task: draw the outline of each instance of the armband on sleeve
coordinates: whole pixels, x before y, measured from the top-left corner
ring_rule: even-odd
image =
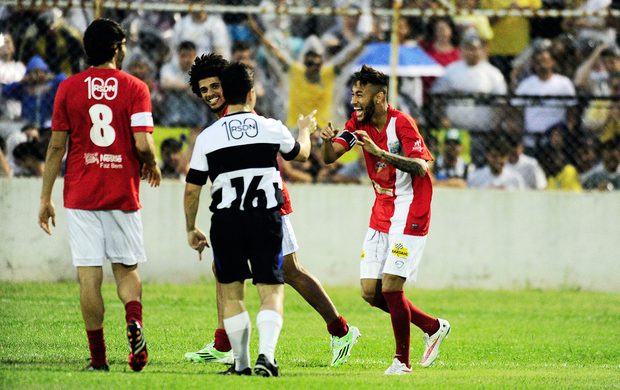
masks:
[[[186,182],[192,184],[196,185],[201,186],[205,185],[208,179],[208,172],[194,169],[190,169],[186,177]]]
[[[354,134],[348,131],[344,131],[341,135],[333,139],[333,142],[336,142],[344,146],[347,151],[351,149],[357,143],[357,139]]]

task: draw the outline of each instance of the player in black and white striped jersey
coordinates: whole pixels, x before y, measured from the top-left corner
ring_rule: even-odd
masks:
[[[199,197],[202,187],[209,178],[213,184],[211,188],[212,202],[210,208],[213,213],[210,234],[216,268],[217,279],[221,283],[224,297],[224,325],[233,348],[235,363],[225,374],[247,375],[251,373],[249,354],[251,323],[243,302],[245,279],[252,277],[261,298],[261,308],[256,319],[260,337],[259,354],[254,370],[257,375],[278,376],[278,367],[274,358],[276,344],[282,324],[283,289],[282,258],[282,224],[278,210],[283,205],[282,184],[276,158],[279,151],[286,160],[306,161],[310,152],[310,135],[317,129],[313,113],[298,120],[299,136],[296,141],[286,126],[279,121],[252,113],[256,100],[251,69],[244,64],[236,63],[229,66],[222,76],[221,82],[228,105],[228,114],[203,131],[196,140],[187,177],[184,203],[189,244],[200,253],[208,245],[206,237],[195,225]]]

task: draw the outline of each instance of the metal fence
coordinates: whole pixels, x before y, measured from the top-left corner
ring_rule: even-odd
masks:
[[[352,112],[350,101],[350,76],[365,62],[391,75],[389,103],[413,117],[437,161],[433,169],[436,185],[511,188],[620,189],[620,102],[620,50],[615,44],[620,11],[612,7],[597,6],[593,1],[576,2],[542,1],[510,10],[495,0],[453,1],[305,0],[133,1],[0,1],[0,82],[2,89],[0,105],[0,144],[17,174],[37,174],[39,165],[17,166],[25,163],[14,153],[17,146],[34,138],[35,130],[21,131],[27,123],[39,131],[38,153],[21,150],[40,160],[49,132],[54,91],[61,80],[86,68],[81,39],[86,26],[97,17],[108,17],[121,23],[128,30],[127,54],[123,69],[147,82],[151,90],[158,145],[181,145],[214,119],[204,103],[192,94],[186,83],[188,69],[194,57],[204,52],[217,52],[234,61],[241,60],[255,67],[258,98],[257,112],[279,119],[293,128],[297,115],[317,108],[320,126],[331,120],[341,129]],[[359,151],[344,159],[340,165],[326,167],[319,161],[317,136],[314,156],[309,163],[283,167],[285,180],[307,182],[358,182],[365,174]],[[186,167],[170,167],[178,178]]]

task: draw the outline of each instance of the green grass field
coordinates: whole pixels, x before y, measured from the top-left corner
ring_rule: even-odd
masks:
[[[107,309],[105,325],[110,373],[83,372],[89,353],[79,307],[77,284],[0,284],[0,389],[229,389],[339,389],[504,388],[529,389],[620,388],[620,295],[571,291],[516,291],[408,290],[406,294],[410,300],[432,315],[448,319],[453,328],[435,365],[427,369],[413,364],[413,374],[403,377],[386,377],[381,373],[392,362],[394,347],[389,316],[363,303],[356,288],[327,288],[328,292],[346,320],[359,327],[363,335],[346,364],[339,368],[330,368],[329,338],[322,319],[290,288],[286,288],[284,325],[276,353],[281,368],[282,378],[236,377],[220,377],[215,374],[228,366],[189,363],[183,357],[185,352],[201,349],[212,337],[216,325],[214,285],[209,283],[194,285],[144,285],[144,322],[149,351],[149,363],[142,373],[132,373],[126,364],[127,348],[124,333],[124,310],[116,295],[114,285],[106,284],[103,291]],[[412,363],[418,362],[423,350],[421,334],[417,328],[412,328]],[[248,285],[248,307],[253,323],[259,306],[255,287]],[[256,357],[258,331],[254,327],[252,337],[252,357]]]

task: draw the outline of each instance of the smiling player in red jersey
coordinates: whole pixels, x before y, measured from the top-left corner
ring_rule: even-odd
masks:
[[[395,375],[412,373],[409,359],[410,337],[410,323],[416,324],[424,333],[425,350],[421,362],[422,367],[428,367],[435,361],[441,344],[450,331],[450,325],[446,320],[430,317],[412,304],[404,295],[404,282],[416,280],[418,267],[424,248],[430,220],[430,205],[432,197],[432,187],[427,162],[433,160],[412,118],[390,106],[386,100],[388,76],[365,65],[354,76],[351,102],[355,111],[341,135],[329,124],[320,134],[323,140],[322,153],[325,163],[332,163],[359,142],[363,147],[368,173],[375,190],[376,198],[363,248],[360,269],[362,297],[372,305],[390,313],[396,344],[395,358],[384,374]]]

